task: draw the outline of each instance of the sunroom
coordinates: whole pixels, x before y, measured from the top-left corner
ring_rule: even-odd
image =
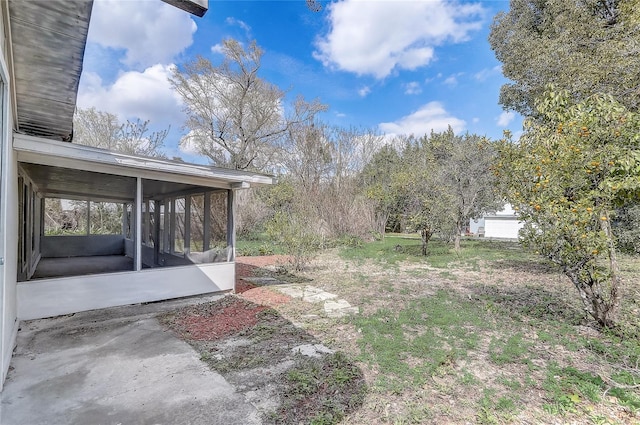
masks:
[[[236,190],[273,183],[270,176],[246,172],[129,155],[35,137],[15,134],[13,146],[17,154],[19,173],[18,286],[18,318],[25,320],[100,308],[235,290],[235,262],[234,194]]]

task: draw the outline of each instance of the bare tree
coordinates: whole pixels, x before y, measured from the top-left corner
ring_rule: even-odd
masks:
[[[461,235],[471,218],[477,217],[489,211],[495,211],[503,206],[503,201],[498,195],[496,178],[490,171],[494,160],[497,155],[494,144],[484,137],[473,134],[466,134],[462,136],[455,136],[450,127],[449,130],[440,134],[431,134],[432,143],[436,148],[439,146],[447,150],[443,159],[440,179],[442,183],[453,200],[453,206],[455,210],[455,225],[454,244],[457,252],[460,248]]]
[[[220,65],[215,66],[207,59],[200,57],[175,69],[170,80],[174,88],[182,97],[188,117],[185,127],[189,132],[180,143],[209,158],[213,164],[238,169],[264,169],[272,160],[286,131],[295,123],[312,122],[315,113],[326,109],[318,101],[308,103],[299,98],[293,108],[292,116],[288,117],[284,110],[284,92],[276,86],[258,77],[263,52],[254,40],[246,49],[236,40],[228,39],[223,42],[222,49],[225,58]]]
[[[384,137],[375,130],[354,127],[346,128],[333,127],[332,141],[334,148],[334,176],[336,189],[340,189],[344,181],[350,180],[364,170],[365,166],[373,159],[374,154],[380,150],[384,144]]]
[[[99,111],[94,108],[78,109],[74,116],[74,143],[135,155],[158,157],[165,157],[161,150],[169,129],[156,132],[149,132],[148,126],[149,122],[139,120],[120,123],[116,115],[107,112]]]
[[[305,124],[291,126],[286,134],[279,161],[279,168],[291,178],[306,193],[317,193],[321,183],[329,181],[332,172],[334,148],[328,136],[329,127],[323,123],[317,122],[309,125]]]

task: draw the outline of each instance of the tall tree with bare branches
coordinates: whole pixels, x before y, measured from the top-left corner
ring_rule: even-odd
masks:
[[[150,132],[148,127],[149,121],[138,120],[134,121],[127,120],[125,123],[121,123],[116,115],[93,108],[83,109],[79,108],[74,115],[74,142],[80,144],[119,152],[127,154],[165,158],[165,154],[161,150],[169,129]]]
[[[298,97],[290,114],[286,113],[284,105],[285,91],[258,76],[263,52],[254,40],[246,49],[239,41],[228,39],[222,43],[223,62],[216,66],[202,56],[174,69],[171,79],[172,86],[182,97],[188,117],[184,128],[190,132],[182,139],[181,144],[208,158],[213,164],[238,169],[253,169],[264,170],[271,162],[285,133],[292,124],[312,121],[317,112],[324,110],[325,106],[316,101],[309,103]]]

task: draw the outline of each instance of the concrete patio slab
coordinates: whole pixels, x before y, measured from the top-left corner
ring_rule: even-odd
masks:
[[[11,369],[0,397],[0,421],[3,425],[108,424],[261,424],[259,412],[220,375],[209,369],[190,346],[162,328],[155,316],[159,312],[193,300],[107,309],[50,319],[30,321],[22,324],[18,337],[18,346],[11,363]],[[208,301],[211,297],[201,297],[195,302]]]

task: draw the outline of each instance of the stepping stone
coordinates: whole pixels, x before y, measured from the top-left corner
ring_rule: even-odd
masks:
[[[304,290],[303,300],[312,303],[324,301],[335,298],[337,298],[337,295],[330,293],[324,291],[318,288],[310,286],[306,286]]]
[[[290,285],[285,286],[276,288],[281,292],[294,298],[302,298],[305,302],[316,303],[335,298],[337,298],[337,295],[326,292],[316,287],[311,286],[307,286],[303,287],[296,285]]]
[[[335,301],[327,300],[324,305],[324,310],[328,317],[337,318],[345,316],[351,314],[357,314],[359,311],[357,307],[351,306],[349,302],[340,298],[339,300]]]
[[[303,289],[297,286],[283,286],[281,287],[274,288],[276,289],[280,292],[293,298],[302,298],[304,294]]]
[[[298,353],[309,357],[313,357],[317,358],[322,357],[323,354],[333,354],[335,351],[321,344],[305,344],[293,348],[290,350],[294,353]]]
[[[325,313],[328,317],[337,318],[352,314],[357,314],[359,309],[350,305],[348,301],[341,299],[336,300],[337,295],[325,291],[319,288],[311,286],[305,286],[304,288],[298,285],[286,285],[282,286],[276,287],[277,290],[293,298],[302,298],[305,302],[315,303],[324,302],[323,306]]]

